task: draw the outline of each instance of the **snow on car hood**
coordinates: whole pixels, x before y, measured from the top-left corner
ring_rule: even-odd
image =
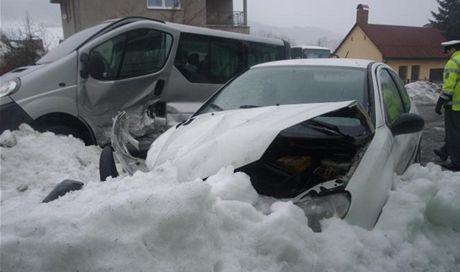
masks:
[[[157,167],[168,161],[177,167],[179,180],[188,180],[196,178],[205,178],[215,173],[222,167],[230,165],[236,168],[249,164],[259,159],[280,131],[307,120],[342,108],[357,105],[356,101],[348,101],[344,102],[285,105],[233,110],[209,113],[196,116],[181,125],[171,128],[156,140],[152,145],[148,153],[146,163],[149,169]]]

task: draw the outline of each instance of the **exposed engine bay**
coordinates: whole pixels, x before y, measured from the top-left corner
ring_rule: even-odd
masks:
[[[355,126],[338,126],[312,119],[281,131],[269,147],[260,160],[237,169],[248,174],[251,178],[253,185],[259,194],[280,198],[287,198],[294,197],[319,184],[330,181],[334,181],[334,187],[346,185],[347,176],[352,174],[352,166],[360,160],[362,150],[371,139],[372,133],[362,122],[354,122]],[[326,117],[330,119],[352,118],[354,114],[348,109],[330,113]]]

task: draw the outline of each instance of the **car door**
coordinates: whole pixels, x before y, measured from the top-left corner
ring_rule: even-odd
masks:
[[[150,21],[140,21],[124,25],[108,32],[87,43],[78,50],[79,57],[78,104],[79,116],[92,126],[99,143],[107,141],[110,135],[110,129],[113,117],[120,111],[126,111],[130,119],[141,120],[145,115],[146,107],[161,95],[167,81],[173,57],[170,53],[179,34],[162,23]],[[136,135],[136,131],[131,131]]]
[[[404,103],[407,99],[403,99],[402,93],[397,84],[391,70],[387,68],[381,68],[377,71],[379,82],[379,89],[382,99],[386,126],[390,133],[391,133],[390,129],[392,124],[398,119],[401,114],[406,113],[410,111],[410,104]],[[401,174],[411,162],[418,142],[417,137],[417,133],[413,133],[409,134],[403,134],[392,137],[391,155],[394,162],[394,172],[397,174]]]

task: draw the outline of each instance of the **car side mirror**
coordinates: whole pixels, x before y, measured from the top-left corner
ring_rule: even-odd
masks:
[[[406,134],[413,133],[421,131],[424,127],[424,120],[420,115],[412,113],[403,113],[398,117],[390,127],[391,132],[395,136],[403,134]]]
[[[88,54],[86,53],[82,53],[80,56],[81,68],[80,72],[80,76],[85,79],[88,78],[89,74],[89,65],[90,59]]]

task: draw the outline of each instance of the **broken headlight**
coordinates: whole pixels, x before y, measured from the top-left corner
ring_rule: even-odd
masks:
[[[341,192],[324,195],[312,196],[306,196],[294,202],[298,206],[303,209],[304,213],[308,219],[308,224],[311,229],[316,232],[321,232],[321,227],[320,220],[331,217],[336,216],[340,218],[344,218],[347,213],[350,206],[351,201],[351,197],[349,193],[345,191],[341,191]]]

